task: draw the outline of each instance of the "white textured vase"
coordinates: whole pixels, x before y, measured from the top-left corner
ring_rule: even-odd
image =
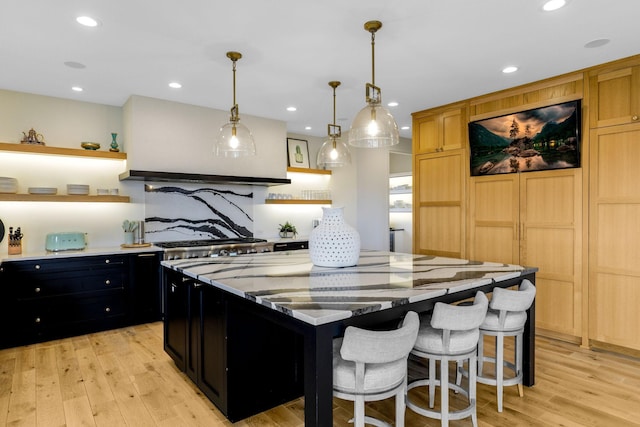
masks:
[[[312,263],[317,266],[324,267],[344,267],[357,265],[360,252],[360,237],[358,231],[344,222],[343,211],[344,208],[323,208],[323,217],[321,223],[311,231],[309,238],[309,252]]]

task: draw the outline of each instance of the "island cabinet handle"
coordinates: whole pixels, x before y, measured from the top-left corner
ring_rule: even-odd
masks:
[[[638,119],[638,115],[634,115],[633,117],[632,115],[632,120],[635,121],[639,120]]]
[[[194,282],[193,284],[193,288],[196,289],[197,289],[203,286],[203,284],[199,282]]]
[[[39,264],[37,264],[33,267],[37,270],[39,270],[41,268]]]
[[[109,259],[105,259],[105,263],[108,264],[110,263],[110,260]]]
[[[174,293],[175,293],[175,292],[177,288],[177,286],[175,284],[171,283],[171,292]]]
[[[39,293],[41,292],[41,288],[39,287],[37,287],[34,289],[35,293]]]
[[[112,282],[108,279],[105,280],[105,285],[109,286],[111,283]]]
[[[105,310],[106,314],[107,313],[111,312],[111,308],[110,307],[106,307]]]
[[[37,317],[35,319],[35,323],[41,323],[41,318]]]

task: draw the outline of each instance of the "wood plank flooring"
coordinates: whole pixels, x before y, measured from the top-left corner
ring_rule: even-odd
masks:
[[[193,426],[232,426],[246,427],[269,426],[296,427],[303,426],[304,399],[300,398],[232,425],[193,385],[176,367],[162,349],[162,323],[148,324],[17,348],[0,350],[0,426],[136,426],[160,426],[164,427]],[[640,425],[640,360],[607,352],[585,350],[574,345],[543,338],[537,338],[536,386],[525,389],[525,397],[519,398],[515,387],[505,388],[504,411],[501,415],[496,410],[495,393],[492,387],[478,384],[478,417],[480,426],[615,426]],[[394,410],[393,399],[367,404],[367,413],[392,422]],[[352,403],[334,398],[334,426],[345,426],[352,413]],[[407,409],[406,427],[439,426],[439,421],[426,419]],[[470,419],[451,422],[450,426],[470,426]]]

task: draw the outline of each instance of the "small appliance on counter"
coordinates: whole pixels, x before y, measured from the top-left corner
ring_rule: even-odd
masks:
[[[83,250],[86,246],[86,234],[81,232],[60,232],[58,233],[49,233],[46,237],[45,250],[53,252],[72,250]]]

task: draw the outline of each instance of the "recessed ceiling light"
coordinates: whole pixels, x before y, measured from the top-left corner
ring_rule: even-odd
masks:
[[[543,6],[543,10],[546,11],[553,11],[561,8],[565,6],[566,4],[566,0],[550,0],[546,2],[545,2]]]
[[[402,125],[401,130],[409,130],[410,128],[410,126],[403,126]]]
[[[502,72],[506,74],[512,73],[518,70],[518,67],[514,66],[508,66],[504,68],[503,68]]]
[[[169,82],[169,87],[170,87],[174,89],[178,89],[182,88],[182,85],[180,83],[176,82],[171,82],[170,84]]]
[[[76,18],[76,21],[80,24],[84,26],[91,27],[97,27],[100,23],[95,19],[91,17],[87,16],[80,16]]]
[[[285,109],[290,112],[294,112],[297,111],[297,108],[293,106],[290,106]]]
[[[87,67],[83,64],[78,62],[72,61],[66,61],[65,63],[64,61],[64,65],[70,68],[79,69],[83,69]]]
[[[390,107],[395,107],[399,105],[398,102],[392,101],[391,103],[390,101],[387,105]]]
[[[73,86],[71,89],[76,92],[82,92],[83,90],[83,88],[78,86]]]
[[[310,130],[313,128],[310,126],[305,126],[305,130]]]
[[[585,48],[595,48],[603,46],[609,43],[611,39],[602,38],[604,39],[599,39],[593,40],[589,42],[584,45]]]

